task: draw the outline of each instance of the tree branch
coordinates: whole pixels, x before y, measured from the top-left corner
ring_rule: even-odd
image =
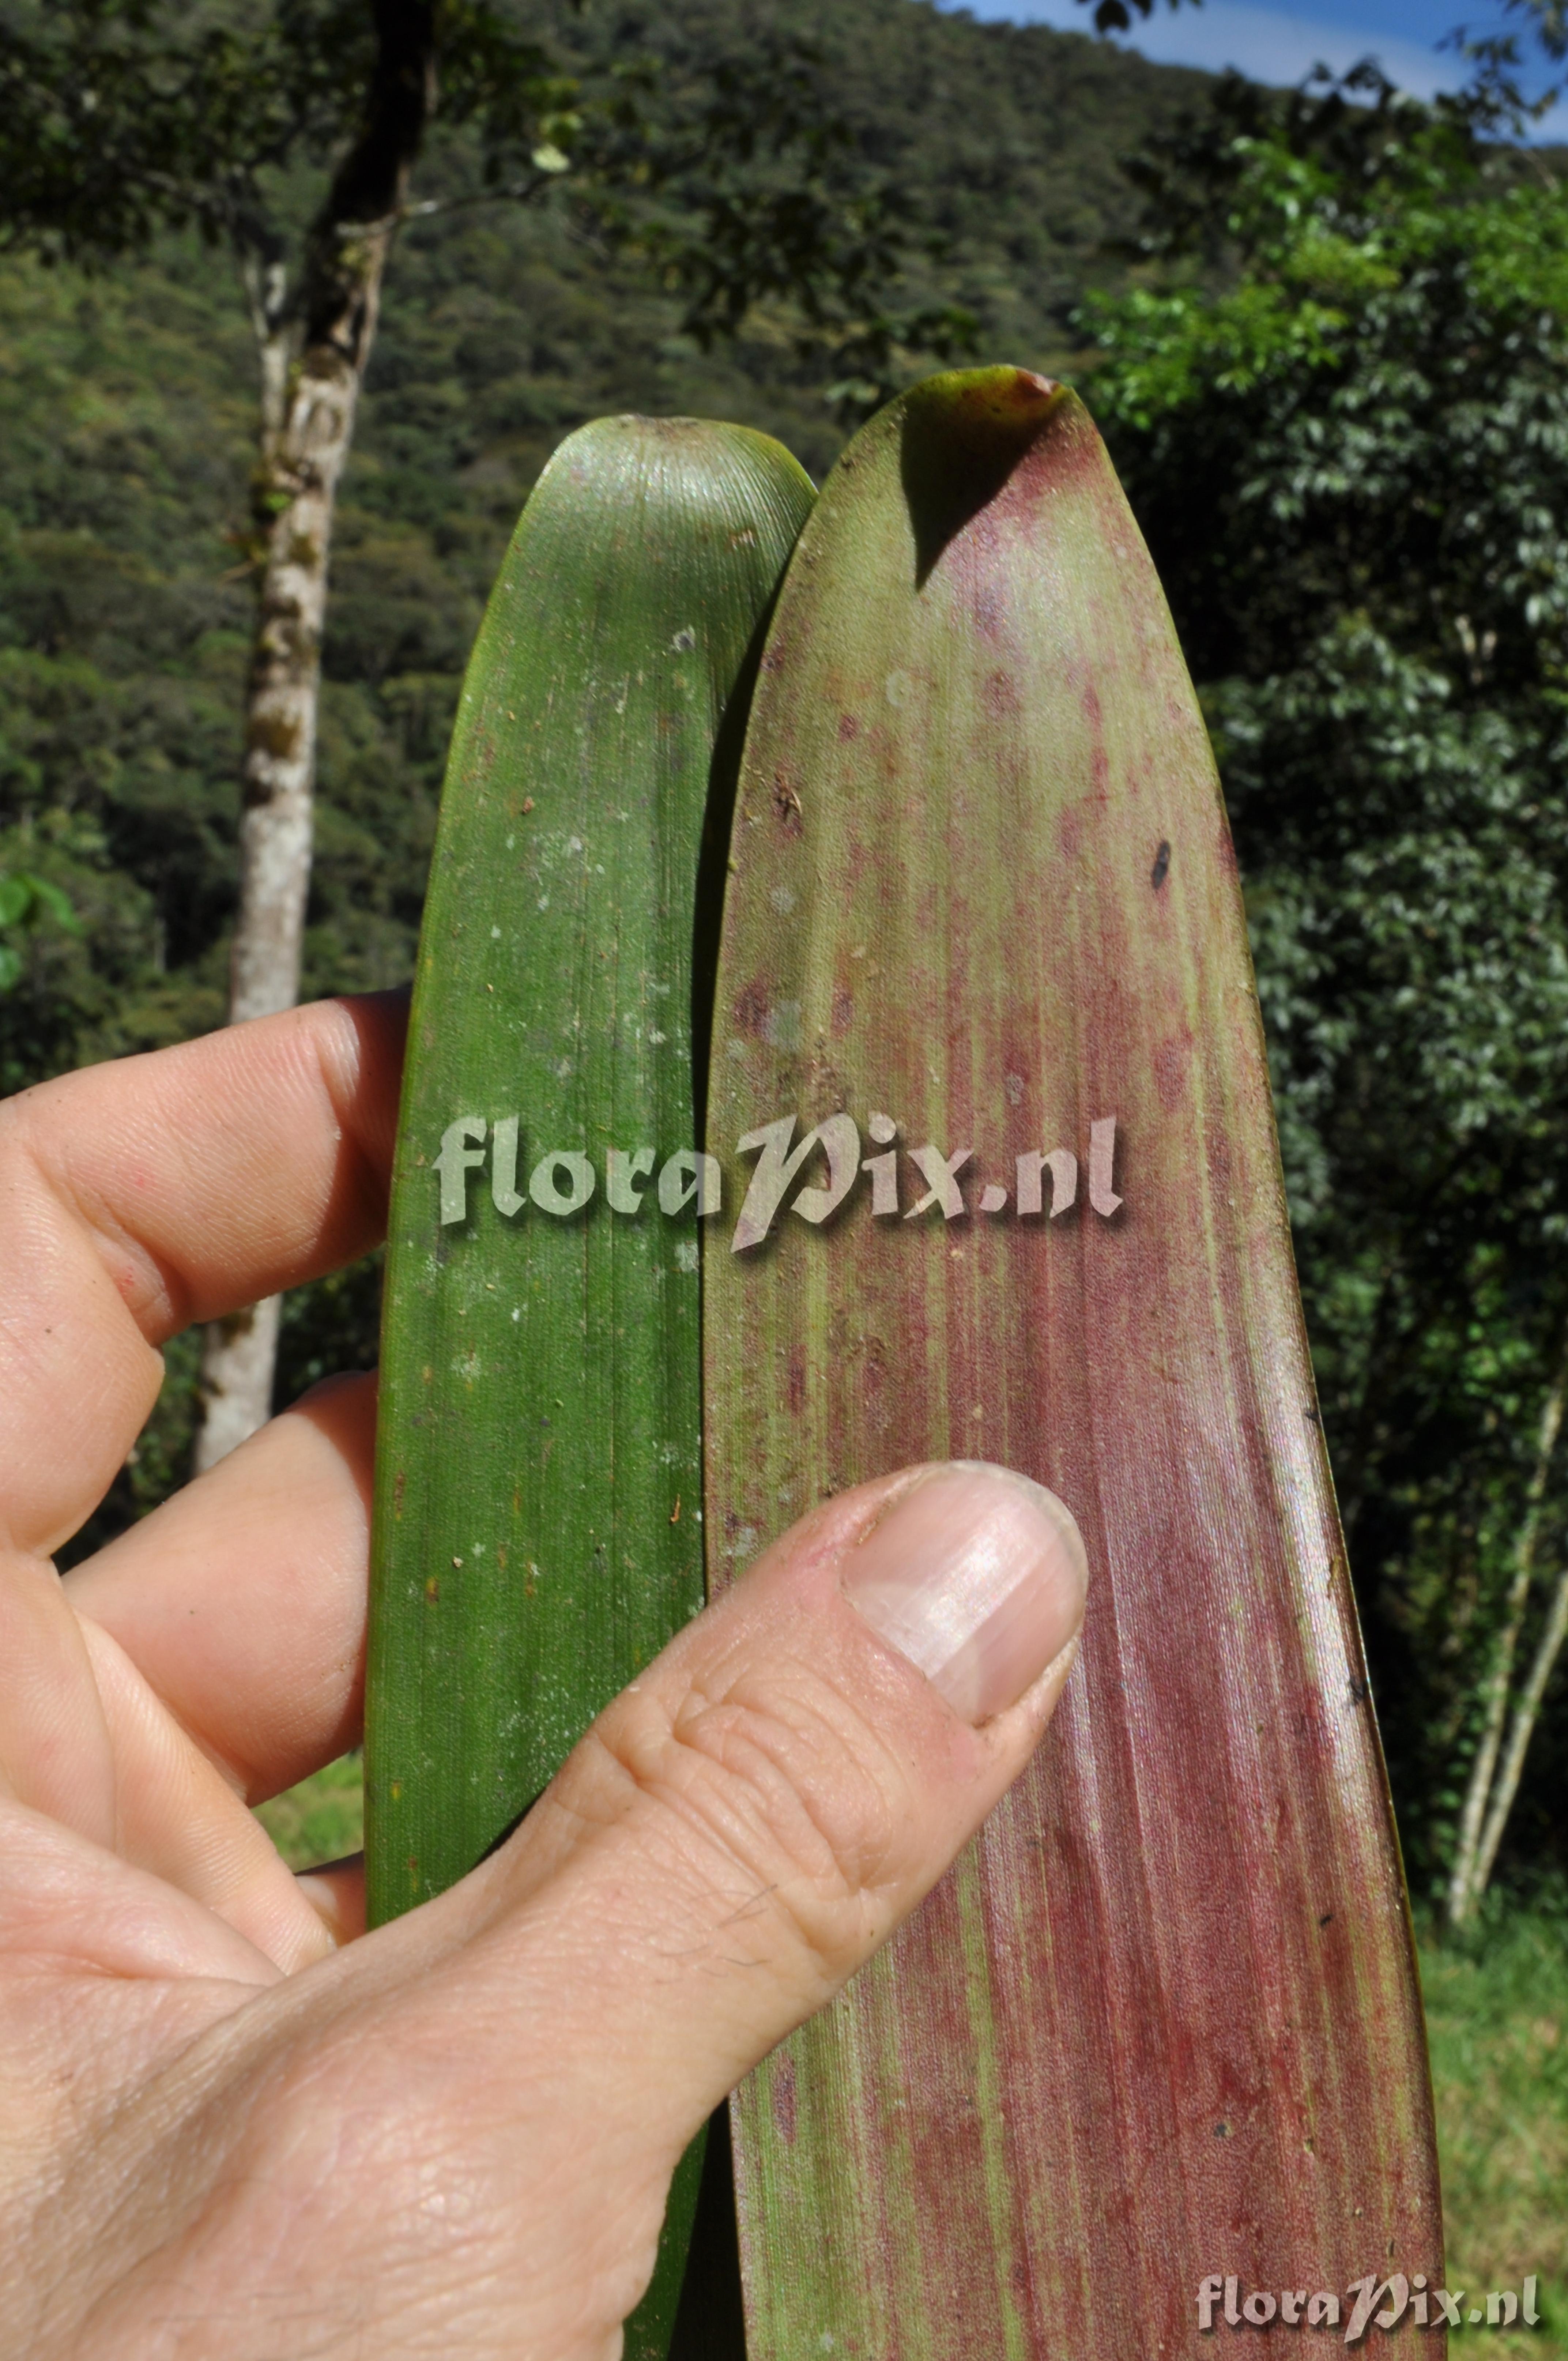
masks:
[[[1520,1783],[1525,1759],[1547,1686],[1568,1631],[1568,1570],[1561,1574],[1526,1685],[1515,1709],[1507,1752],[1495,1786],[1473,1879],[1474,1899],[1478,1899],[1487,1887],[1500,1841]]]
[[[1454,1866],[1449,1883],[1448,1916],[1452,1926],[1462,1926],[1485,1888],[1489,1863],[1485,1858],[1484,1822],[1489,1831],[1496,1815],[1486,1816],[1507,1712],[1512,1668],[1531,1585],[1541,1508],[1568,1393],[1568,1333],[1565,1329],[1562,1359],[1542,1409],[1535,1462],[1516,1549],[1515,1572],[1506,1602],[1505,1618],[1484,1692],[1485,1715],[1481,1742],[1472,1770],[1464,1808]],[[1502,1827],[1499,1817],[1492,1842],[1493,1852]],[[1511,1800],[1511,1792],[1501,1806],[1504,1818]]]

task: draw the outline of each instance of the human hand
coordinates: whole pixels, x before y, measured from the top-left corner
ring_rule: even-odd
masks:
[[[314,1006],[41,1086],[0,1110],[0,2352],[27,2361],[316,2361],[372,2355],[610,2361],[652,2268],[671,2169],[710,2109],[766,2051],[839,1988],[921,1899],[1025,1763],[1068,1677],[1083,1603],[1083,1552],[1066,1511],[1025,1479],[963,1466],[883,1477],[825,1504],[784,1536],[601,1716],[513,1838],[451,1893],[361,1940],[358,1873],[293,1878],[247,1808],[341,1753],[359,1737],[374,1402],[370,1378],[333,1379],[62,1581],[48,1561],[102,1498],[157,1396],[163,1340],[365,1252],[383,1225],[400,1049],[400,1004],[382,997]]]

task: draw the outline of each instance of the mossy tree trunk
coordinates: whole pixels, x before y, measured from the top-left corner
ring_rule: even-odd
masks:
[[[435,93],[435,9],[426,3],[376,7],[379,48],[361,130],[337,171],[314,226],[298,288],[290,290],[280,241],[259,227],[242,259],[261,366],[258,463],[253,479],[254,552],[258,576],[256,623],[247,692],[238,908],[232,950],[229,1020],[236,1023],[292,1006],[298,996],[313,847],[313,803],[322,643],[334,511],[376,325],[384,271]],[[208,1329],[203,1356],[203,1412],[193,1458],[198,1472],[219,1460],[266,1421],[270,1410],[279,1318],[276,1298]]]

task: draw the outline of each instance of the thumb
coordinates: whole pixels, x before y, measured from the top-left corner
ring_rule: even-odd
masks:
[[[515,1996],[519,1967],[599,2128],[674,2156],[743,2074],[854,1973],[937,1882],[1029,1758],[1068,1677],[1082,1616],[1087,1568],[1078,1528],[1061,1501],[1025,1477],[980,1463],[949,1463],[880,1479],[830,1501],[784,1535],[737,1585],[693,1622],[596,1722],[511,1842],[478,1875],[496,1880],[490,1924],[479,1940]]]

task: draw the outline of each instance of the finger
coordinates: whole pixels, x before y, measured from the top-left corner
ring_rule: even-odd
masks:
[[[176,1332],[339,1266],[375,1242],[384,1225],[403,1022],[401,994],[321,1004],[216,1033],[198,1042],[64,1076],[10,1100],[0,1112],[0,1526],[19,1548],[52,1550],[75,1529],[105,1490],[149,1410],[163,1372],[156,1346]]]
[[[72,1609],[50,1565],[0,1553],[0,1797],[103,1851],[116,1851],[128,1865],[159,1877],[221,1918],[281,1969],[291,1970],[325,1955],[334,1947],[334,1926],[302,1890],[233,1787],[168,1713],[109,1634]]]
[[[248,1803],[258,1802],[293,1784],[358,1742],[360,1734],[376,1383],[372,1376],[329,1379],[63,1579],[70,1603],[112,1636],[159,1698]]]
[[[364,1935],[366,1925],[366,1887],[363,1852],[299,1873],[297,1883],[301,1894],[317,1913],[334,1946],[340,1948]]]
[[[956,1464],[859,1488],[793,1529],[736,1588],[695,1621],[597,1722],[511,1844],[478,1872],[458,1907],[496,1913],[488,1931],[468,1947],[458,1982],[479,2024],[489,2016],[480,1987],[493,1978],[516,2008],[521,1971],[530,2012],[588,2084],[577,2103],[606,2138],[663,2139],[671,2159],[741,2075],[843,1984],[934,1885],[1030,1756],[1067,1678],[1082,1615],[1087,1567],[1076,1527],[1063,1505],[1028,1479],[990,1467]]]
[[[0,1793],[71,1826],[96,1845],[112,1846],[116,1826],[114,1751],[80,1622],[71,1611],[50,1562],[0,1547]]]
[[[265,1829],[207,1757],[170,1717],[115,1641],[86,1618],[81,1627],[115,1759],[115,1850],[127,1864],[156,1876],[224,1921],[286,1973],[327,1956],[335,1946],[332,1928],[280,1856]]]
[[[9,1966],[30,1960],[47,1961],[49,1978],[38,1980],[39,2002],[61,2009],[60,1973],[84,1972],[104,1984],[145,1979],[195,1983],[198,2013],[215,2015],[235,2004],[232,1997],[211,2005],[212,1984],[233,1983],[243,1993],[278,1982],[280,1969],[207,1909],[47,1815],[9,1801],[0,1803],[0,1958]],[[126,2063],[117,2058],[93,2060],[93,2077]],[[25,2005],[18,1984],[6,1993],[8,2015]],[[147,2070],[145,2051],[131,2051],[129,2062],[137,2074]],[[170,2017],[180,2014],[180,1994],[170,1992],[166,2004]],[[40,2059],[57,2035],[51,2027],[49,2043],[38,2046]],[[8,2065],[31,2063],[11,2055]]]

